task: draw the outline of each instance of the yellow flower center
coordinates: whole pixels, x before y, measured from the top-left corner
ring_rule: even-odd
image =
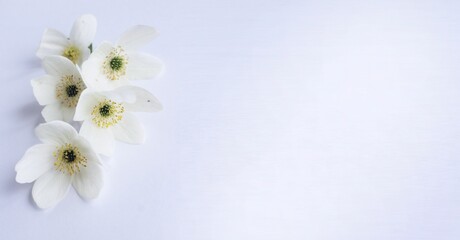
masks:
[[[56,96],[60,103],[65,106],[71,108],[76,107],[77,104],[82,91],[87,87],[85,85],[81,78],[73,75],[64,75],[66,76],[62,76],[60,82],[57,84],[56,89]]]
[[[93,107],[92,113],[92,120],[98,127],[103,128],[107,128],[111,126],[115,125],[122,120],[124,111],[124,108],[122,104],[108,99],[105,99],[97,104],[97,105]]]
[[[54,166],[56,170],[61,172],[66,173],[72,176],[73,175],[80,172],[81,167],[87,167],[87,161],[86,157],[82,155],[77,147],[71,144],[67,143],[59,147],[53,154],[55,158]]]
[[[103,71],[103,72],[108,79],[113,80],[117,80],[119,79],[126,74],[126,68],[128,63],[128,59],[127,55],[124,50],[124,49],[119,46],[115,48],[106,56],[105,62],[104,60],[102,67]]]
[[[79,49],[75,46],[74,45],[70,45],[66,48],[65,48],[62,54],[62,55],[70,60],[75,64],[77,64],[80,58],[81,53]]]

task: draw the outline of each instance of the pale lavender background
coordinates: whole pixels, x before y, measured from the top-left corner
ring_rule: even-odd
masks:
[[[1,52],[0,137],[0,239],[147,239],[170,240],[324,240],[424,240],[457,240],[460,236],[460,2],[435,0],[327,1],[208,0],[176,1],[131,0],[127,1],[2,1],[0,3]],[[165,110],[161,113],[140,115],[148,131],[148,140],[144,146],[117,145],[116,157],[106,163],[106,185],[99,199],[89,203],[82,201],[73,190],[56,208],[44,212],[36,209],[30,197],[31,184],[21,185],[14,182],[14,166],[27,148],[38,142],[33,133],[34,127],[41,121],[40,108],[33,97],[29,80],[44,73],[34,55],[44,28],[52,27],[68,33],[74,20],[83,13],[94,13],[99,19],[99,28],[96,43],[106,39],[114,41],[128,27],[139,23],[154,25],[162,35],[145,49],[163,59],[168,68],[163,78],[139,83],[155,93],[164,102]]]

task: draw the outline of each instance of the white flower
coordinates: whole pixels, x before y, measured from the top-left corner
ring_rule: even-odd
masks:
[[[42,77],[31,81],[33,92],[40,105],[46,105],[42,112],[43,117],[47,122],[55,120],[63,120],[69,122],[72,120],[75,112],[75,108],[78,102],[80,95],[86,87],[76,66],[71,61],[64,57],[60,56],[49,56],[44,58],[43,62],[43,66],[47,74]]]
[[[64,56],[70,60],[75,64],[81,65],[84,60],[88,59],[90,52],[89,46],[91,45],[95,35],[96,34],[97,22],[96,18],[92,15],[83,15],[74,22],[69,38],[59,31],[52,29],[46,29],[43,35],[39,48],[37,52],[37,56],[42,59],[47,56],[56,55]]]
[[[102,90],[110,90],[123,85],[127,85],[130,80],[136,80],[152,78],[160,74],[163,69],[163,64],[159,59],[147,54],[138,52],[137,50],[152,40],[156,35],[156,31],[151,27],[139,25],[132,28],[124,33],[118,42],[114,45],[108,42],[104,42],[94,51],[86,62],[82,65],[82,76],[87,79],[87,83],[90,87]]]
[[[142,144],[145,140],[143,125],[139,121],[131,112],[149,112],[158,111],[162,109],[161,103],[149,92],[139,87],[131,86],[123,86],[111,91],[105,91],[97,92],[89,88],[82,93],[76,109],[74,120],[83,122],[79,133],[86,138],[94,146],[96,151],[107,156],[111,156],[114,148],[114,139],[128,143],[135,144]]]
[[[53,121],[53,122],[41,124],[35,129],[35,133],[42,143],[33,146],[28,149],[20,161],[16,164],[15,169],[17,173],[16,180],[19,183],[30,183],[35,181],[32,192],[33,199],[40,208],[48,208],[54,206],[64,198],[71,184],[83,199],[93,199],[97,197],[103,185],[103,179],[101,163],[99,157],[93,149],[88,141],[79,135],[73,127],[66,123],[61,121]]]

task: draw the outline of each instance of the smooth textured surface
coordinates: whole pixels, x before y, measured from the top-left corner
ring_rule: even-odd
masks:
[[[0,137],[0,239],[69,239],[259,240],[351,239],[356,240],[460,239],[460,44],[460,3],[456,1],[422,0],[342,1],[268,0],[120,1],[4,1],[0,3],[1,52]],[[154,25],[161,35],[144,50],[159,57],[166,63],[167,71],[162,78],[138,83],[157,95],[164,105],[164,112],[140,115],[147,131],[146,145],[134,146],[117,143],[116,157],[105,161],[105,187],[99,199],[86,203],[72,190],[56,208],[44,212],[37,209],[30,198],[31,185],[15,183],[14,166],[28,148],[39,141],[33,134],[34,127],[43,120],[40,116],[41,107],[34,100],[30,80],[44,73],[35,54],[42,33],[47,26],[68,33],[75,19],[83,13],[93,13],[99,21],[96,43],[106,40],[115,41],[125,29],[136,24]]]

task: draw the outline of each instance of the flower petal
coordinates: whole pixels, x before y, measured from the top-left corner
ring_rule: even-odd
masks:
[[[94,107],[98,104],[100,97],[98,94],[91,90],[92,89],[87,88],[81,94],[75,111],[74,118],[75,121],[83,121],[91,118],[91,113]]]
[[[46,122],[50,122],[52,121],[59,120],[63,121],[64,119],[64,118],[62,110],[61,105],[59,102],[54,102],[56,103],[49,104],[44,107],[41,113]]]
[[[87,14],[80,17],[75,21],[70,34],[70,40],[76,44],[76,45],[80,45],[85,48],[88,48],[91,43],[92,43],[96,33],[97,25],[97,21],[96,19],[93,15]]]
[[[94,150],[90,143],[84,137],[78,136],[74,143],[85,157],[88,161],[86,167],[81,168],[81,171],[77,174],[73,180],[73,185],[76,190],[82,198],[87,199],[93,199],[97,197],[103,185],[103,177],[102,173],[101,162],[98,154]]]
[[[105,41],[104,41],[95,49],[91,55],[91,58],[95,58],[99,59],[103,61],[106,57],[114,48],[113,44],[109,42]]]
[[[112,94],[116,96],[123,101],[123,105],[127,111],[142,112],[154,112],[162,110],[162,105],[158,99],[154,95],[148,91],[140,87],[132,86],[123,86],[113,90]]]
[[[44,143],[54,144],[55,145],[59,145],[71,142],[74,138],[78,135],[76,131],[70,124],[60,121],[52,121],[52,122],[40,124],[35,129],[35,133],[38,138]]]
[[[133,114],[129,113],[124,113],[123,118],[118,124],[113,127],[113,133],[116,139],[120,141],[132,144],[143,144],[145,141],[145,133],[143,125],[140,122]]]
[[[53,207],[64,198],[69,188],[71,181],[71,177],[64,173],[52,170],[46,173],[38,179],[35,183],[33,187],[32,194],[34,200],[39,207],[44,209],[45,208]]]
[[[82,73],[83,80],[86,86],[93,88],[95,87],[102,64],[102,60],[94,57],[91,55],[88,60],[84,61],[82,65]]]
[[[15,169],[17,173],[16,178],[17,183],[29,183],[35,181],[35,180],[53,167],[53,151],[55,151],[55,146],[50,144],[38,144],[29,148],[25,153],[21,160],[16,164]]]
[[[132,80],[136,80],[149,79],[157,76],[161,74],[164,68],[162,61],[157,58],[147,54],[141,53],[134,53],[132,52],[128,54],[129,61],[127,65],[126,72],[126,78]]]
[[[73,180],[73,185],[75,189],[78,193],[83,199],[92,199],[96,198],[99,194],[103,186],[103,177],[101,165],[97,162],[93,161],[88,161],[87,166],[81,168],[80,173],[76,174]]]
[[[74,140],[73,144],[78,147],[82,154],[84,154],[87,160],[93,162],[94,162],[100,165],[102,164],[99,156],[96,152],[94,148],[88,140],[82,136],[78,135]]]
[[[62,104],[60,109],[62,114],[63,120],[63,121],[68,122],[70,123],[73,120],[75,112],[75,108],[71,108],[64,106],[62,106]]]
[[[151,41],[158,35],[156,31],[153,27],[142,25],[138,25],[129,29],[123,33],[118,42],[118,45],[122,46],[127,50],[136,50]]]
[[[46,29],[43,34],[39,48],[36,53],[38,57],[42,59],[46,56],[57,55],[61,55],[66,47],[69,45],[69,41],[65,35],[58,31],[53,29]]]
[[[56,96],[56,86],[58,82],[58,78],[48,75],[46,75],[36,79],[32,79],[31,83],[33,90],[34,95],[40,105],[45,105],[49,104],[54,103],[57,101]]]
[[[74,64],[68,59],[62,56],[48,56],[43,59],[43,66],[46,72],[50,75],[59,77],[59,78],[66,75],[73,75],[81,77],[80,76],[80,74],[78,70]]]
[[[96,152],[102,154],[106,156],[112,156],[114,149],[114,140],[112,130],[108,128],[100,128],[94,124],[91,120],[86,120],[88,121],[84,121],[80,129],[80,135],[87,139],[91,144]]]

